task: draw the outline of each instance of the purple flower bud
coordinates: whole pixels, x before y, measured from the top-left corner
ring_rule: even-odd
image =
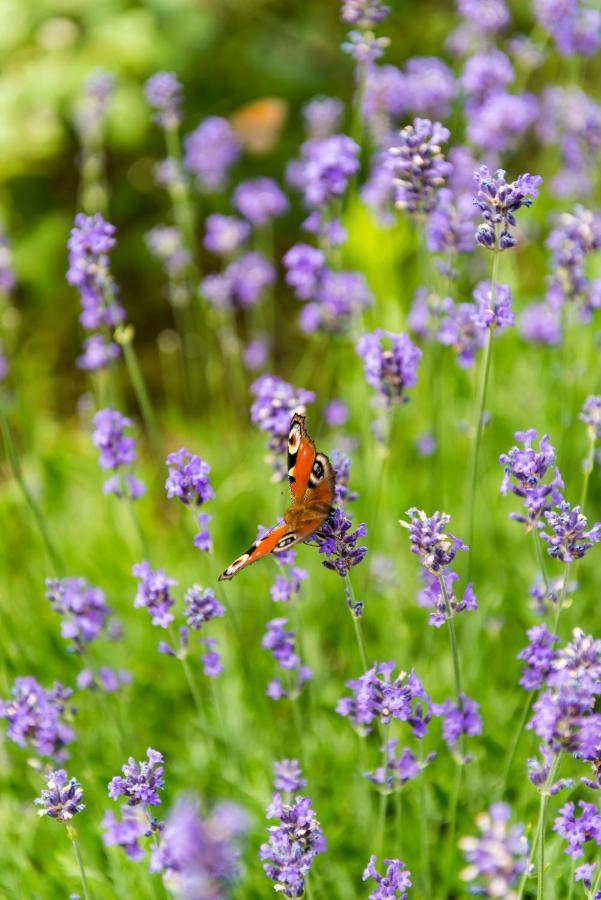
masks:
[[[83,792],[81,786],[74,778],[68,779],[65,769],[48,772],[46,777],[47,789],[42,790],[41,796],[33,802],[42,807],[37,814],[41,816],[48,816],[62,822],[68,822],[78,813],[85,809],[85,804],[81,803]]]
[[[240,140],[227,120],[220,117],[214,116],[206,119],[190,134],[185,139],[184,163],[187,170],[197,177],[201,188],[207,192],[220,191],[226,186],[229,167],[240,158],[242,148]]]
[[[116,800],[120,797],[125,797],[129,806],[143,805],[148,806],[158,806],[161,802],[159,791],[164,788],[163,769],[163,755],[149,747],[146,760],[138,762],[131,756],[122,768],[123,776],[116,776],[112,778],[108,786],[108,794],[111,799]]]
[[[389,147],[387,151],[387,163],[394,175],[396,192],[396,204],[398,208],[406,210],[410,213],[427,214],[434,208],[438,189],[442,187],[452,168],[445,159],[440,145],[448,142],[451,133],[437,121],[433,123],[428,119],[416,118],[413,123],[402,129],[395,145]]]
[[[320,825],[308,797],[296,796],[291,804],[283,803],[280,794],[276,792],[267,811],[267,817],[277,819],[279,824],[268,828],[269,836],[268,842],[262,843],[259,854],[264,863],[264,870],[269,879],[274,882],[276,890],[282,892],[286,898],[303,897],[305,879],[311,868],[315,856],[325,851],[326,842]]]
[[[380,875],[376,869],[377,855],[371,855],[368,863],[363,873],[362,880],[374,879],[377,886],[369,896],[369,900],[389,900],[397,897],[401,900],[406,900],[409,888],[412,886],[411,875],[403,862],[397,859],[384,859],[383,863],[386,868],[385,875]]]
[[[363,359],[364,371],[367,383],[378,391],[389,406],[398,401],[402,403],[407,401],[405,390],[417,384],[417,370],[422,354],[406,334],[397,334],[378,328],[374,332],[364,335],[357,344],[357,352]]]
[[[158,72],[146,81],[144,89],[147,101],[155,113],[153,119],[165,129],[174,129],[180,124],[181,118],[180,108],[182,99],[181,97],[182,87],[175,74],[171,72]]]
[[[174,601],[170,594],[169,588],[177,584],[177,580],[167,577],[162,569],[152,570],[148,562],[143,561],[133,566],[132,574],[139,579],[138,589],[134,602],[134,608],[146,607],[151,615],[152,624],[166,629],[173,620],[173,615],[169,610],[174,605]]]

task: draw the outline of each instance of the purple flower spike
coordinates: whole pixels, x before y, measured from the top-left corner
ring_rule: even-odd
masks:
[[[441,704],[432,704],[432,714],[443,719],[443,738],[451,750],[454,751],[459,740],[463,735],[470,736],[476,736],[482,734],[482,720],[479,714],[479,704],[462,693],[461,702],[461,707],[448,698]]]
[[[140,846],[139,841],[158,829],[153,827],[154,823],[149,823],[145,810],[141,806],[133,807],[125,805],[120,808],[121,820],[117,819],[112,811],[107,811],[102,820],[101,825],[104,832],[102,838],[105,846],[121,846],[130,860],[138,862],[144,858],[145,850]]]
[[[471,582],[467,586],[461,599],[455,596],[453,585],[459,578],[457,573],[449,571],[435,575],[426,570],[424,574],[425,586],[418,596],[418,605],[428,608],[432,610],[428,624],[439,629],[448,620],[449,615],[440,583],[440,576],[444,579],[451,617],[464,611],[473,611],[479,609]]]
[[[579,506],[571,507],[568,502],[562,501],[558,506],[559,511],[551,510],[544,513],[548,525],[552,534],[542,533],[540,537],[548,543],[548,552],[550,556],[568,564],[583,557],[593,546],[601,540],[601,523],[597,522],[587,531],[587,519],[581,512]]]
[[[319,822],[308,797],[296,796],[291,804],[284,803],[280,794],[276,792],[270,805],[267,810],[267,817],[279,819],[279,824],[268,828],[269,836],[268,842],[261,844],[260,857],[264,862],[264,870],[269,879],[274,882],[275,890],[281,892],[284,897],[294,899],[304,896],[304,883],[315,857],[326,850],[326,842]]]
[[[582,813],[577,817],[575,804],[571,802],[566,803],[560,810],[552,829],[562,836],[567,842],[565,853],[575,859],[582,857],[584,844],[593,841],[597,846],[601,846],[601,813],[596,804],[583,801],[579,801],[578,805]]]
[[[302,776],[300,765],[297,760],[285,759],[279,762],[275,762],[273,767],[274,771],[274,787],[275,791],[291,794],[299,791],[306,786],[307,782]]]
[[[61,633],[63,637],[74,642],[74,650],[81,653],[87,644],[95,639],[105,626],[109,612],[102,589],[91,587],[84,578],[64,578],[62,579],[46,579],[46,596],[55,611],[64,617],[61,627]]]
[[[108,786],[108,794],[111,799],[117,800],[121,797],[125,797],[129,806],[145,805],[150,806],[158,806],[161,802],[159,791],[164,788],[163,769],[163,755],[149,747],[147,753],[147,759],[137,763],[133,757],[129,758],[127,763],[122,768],[123,776],[114,776]]]
[[[389,406],[396,402],[407,402],[406,390],[417,385],[417,370],[422,354],[421,350],[415,346],[406,334],[396,334],[378,328],[374,332],[364,335],[357,344],[357,352],[362,359],[366,381],[372,387],[383,397]]]
[[[424,511],[414,507],[407,511],[410,521],[399,520],[401,525],[409,530],[409,536],[411,552],[421,557],[421,562],[425,569],[433,575],[438,577],[452,562],[458,550],[468,551],[468,547],[458,538],[444,530],[451,517],[445,513],[436,512],[429,518]]]
[[[367,535],[367,527],[363,522],[352,532],[352,519],[339,508],[335,508],[328,518],[314,535],[311,540],[316,543],[320,553],[327,557],[323,562],[324,567],[337,572],[343,579],[353,567],[361,563],[368,552],[368,547],[358,546],[358,541]]]
[[[403,862],[397,859],[384,859],[383,863],[386,868],[385,874],[381,875],[376,871],[377,855],[372,855],[363,873],[362,880],[374,879],[377,886],[369,896],[369,900],[406,900],[409,888],[412,886],[411,875]]]
[[[250,225],[237,217],[215,213],[208,216],[205,223],[206,231],[203,243],[206,248],[212,252],[224,256],[229,256],[241,247],[250,234]]]
[[[437,193],[452,170],[451,164],[445,160],[441,145],[447,143],[451,133],[437,121],[433,123],[428,119],[416,118],[413,123],[402,130],[396,144],[387,149],[386,163],[394,174],[394,183],[396,190],[396,206],[413,214],[426,215],[434,208]]]
[[[601,249],[601,216],[577,205],[571,213],[562,213],[557,219],[555,227],[551,232],[545,244],[551,251],[551,259],[552,273],[546,298],[548,303],[555,309],[559,308],[566,302],[571,302],[578,306],[582,320],[588,321],[591,313],[599,304],[598,280],[591,281],[586,272],[586,262],[588,257]]]
[[[152,849],[150,872],[161,872],[166,886],[173,895],[183,898],[202,900],[220,900],[230,894],[233,883],[239,873],[237,840],[242,836],[248,827],[248,819],[244,809],[233,804],[222,804],[214,808],[208,817],[201,817],[197,802],[194,798],[184,796],[178,800],[170,812],[162,829],[159,844]]]
[[[468,864],[460,874],[461,879],[468,882],[476,882],[472,891],[486,896],[511,897],[513,893],[512,888],[516,886],[528,867],[529,844],[522,825],[508,826],[512,808],[503,803],[496,803],[491,806],[488,812],[482,813],[476,818],[476,824],[480,833],[477,837],[467,836],[462,838],[459,843]]]
[[[496,283],[494,302],[492,296],[492,285],[490,281],[483,281],[478,284],[474,290],[473,295],[477,308],[474,318],[475,324],[482,329],[501,330],[514,324],[515,318],[512,308],[512,293],[508,285]]]
[[[586,400],[579,416],[580,420],[586,424],[593,441],[601,440],[601,395],[589,395]]]
[[[516,181],[508,184],[505,179],[505,171],[499,168],[493,177],[487,166],[482,166],[473,174],[479,188],[473,202],[480,210],[485,221],[476,231],[476,240],[487,249],[504,250],[512,248],[517,243],[509,231],[510,226],[516,226],[515,212],[523,207],[530,207],[538,194],[538,189],[542,183],[542,177],[528,174],[520,175]]]
[[[382,750],[386,756],[386,765],[378,768],[372,772],[365,773],[366,777],[380,788],[382,792],[387,793],[401,787],[418,776],[423,769],[435,758],[436,754],[429,754],[426,759],[420,762],[409,748],[405,747],[397,757],[396,751],[399,741],[395,738],[388,740]]]
[[[39,755],[60,760],[67,758],[66,745],[74,740],[75,734],[65,721],[68,713],[67,703],[73,692],[57,682],[51,690],[46,690],[31,676],[16,678],[11,693],[11,699],[0,702],[0,717],[8,722],[7,737],[23,748],[30,746]]]
[[[173,615],[169,610],[174,605],[174,601],[170,594],[170,587],[176,585],[178,581],[167,577],[162,569],[153,570],[147,561],[143,561],[133,566],[132,574],[139,579],[138,589],[134,603],[134,607],[139,608],[143,607],[147,608],[151,616],[152,624],[166,629],[173,620]]]
[[[385,5],[379,0],[343,0],[340,17],[342,22],[346,24],[363,28],[369,28],[378,24],[386,18],[390,11],[390,7]]]
[[[521,651],[517,658],[525,661],[526,665],[519,683],[528,691],[537,690],[545,683],[550,672],[556,655],[553,645],[559,642],[559,638],[548,631],[546,624],[529,629],[527,633],[530,642],[528,647]]]
[[[265,176],[257,179],[241,182],[236,188],[233,195],[233,203],[237,210],[255,227],[262,227],[272,220],[284,214],[289,208],[288,200],[274,180]]]
[[[221,117],[214,116],[206,119],[190,134],[185,139],[184,163],[187,170],[197,177],[200,187],[207,192],[220,191],[226,186],[229,168],[241,157],[242,143],[227,120]]]
[[[252,384],[251,391],[255,399],[251,407],[251,423],[271,435],[267,446],[269,453],[268,460],[274,464],[275,469],[274,480],[281,481],[288,475],[280,459],[286,451],[291,417],[294,411],[305,412],[306,405],[315,401],[315,393],[299,388],[295,388],[286,382],[272,375],[265,374]]]
[[[193,630],[201,630],[203,625],[215,618],[225,615],[225,609],[217,600],[212,590],[208,588],[204,589],[198,585],[195,585],[186,592],[185,599],[185,615],[188,626]]]
[[[39,816],[48,816],[62,822],[68,822],[78,813],[85,809],[85,804],[82,803],[83,791],[80,784],[74,778],[68,779],[66,771],[62,769],[48,773],[46,779],[47,789],[41,791],[41,796],[34,801],[35,804],[43,807],[37,811]]]
[[[215,494],[209,479],[210,466],[198,456],[183,448],[176,452],[169,454],[166,461],[169,471],[168,477],[165,485],[168,498],[178,497],[185,505],[197,507],[214,498]]]
[[[180,108],[182,100],[181,95],[182,87],[175,74],[171,72],[158,72],[146,81],[144,89],[147,101],[155,112],[154,120],[167,130],[176,128],[180,124],[181,118]]]
[[[426,734],[431,715],[429,699],[420,680],[413,671],[408,674],[402,671],[393,681],[392,674],[395,668],[394,662],[376,664],[358,679],[347,682],[347,686],[352,690],[354,696],[341,698],[338,702],[336,710],[340,715],[348,717],[360,734],[368,734],[375,720],[386,726],[392,719],[408,722],[416,736],[419,740]]]
[[[321,140],[332,135],[338,130],[344,111],[344,105],[340,99],[326,97],[316,97],[302,108],[302,113],[308,138]]]
[[[543,528],[542,516],[562,500],[563,481],[557,467],[553,468],[554,476],[548,483],[544,484],[543,479],[555,464],[555,450],[546,434],[540,441],[538,451],[532,446],[537,437],[536,429],[529,430],[515,433],[516,440],[523,444],[523,448],[514,446],[506,453],[500,455],[499,460],[505,472],[500,491],[504,497],[510,491],[522,500],[525,510],[525,514],[510,513],[510,518],[525,525],[527,530]]]
[[[586,5],[576,0],[537,0],[534,4],[534,12],[538,24],[552,36],[560,55],[565,56],[581,55],[586,56],[593,56],[598,50],[601,45],[601,11],[591,5]]]

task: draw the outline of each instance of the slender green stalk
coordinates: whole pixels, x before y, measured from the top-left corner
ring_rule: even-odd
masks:
[[[129,375],[144,421],[146,430],[158,456],[162,458],[160,434],[152,406],[138,362],[136,353],[133,347],[133,326],[118,327],[115,333],[115,339],[123,348],[126,365]]]
[[[535,549],[535,553],[538,565],[540,569],[547,593],[549,593],[549,583],[545,565],[542,545],[539,534],[537,529],[533,529],[531,533],[532,533]]]
[[[67,826],[67,834],[72,843],[80,874],[84,900],[91,900],[91,894],[89,890],[84,864],[78,842],[76,837],[76,833],[72,826]]]
[[[558,599],[553,626],[553,633],[557,634],[559,622],[567,588],[569,573],[569,564],[565,564],[561,590]]]
[[[568,895],[567,900],[572,900],[574,888],[575,859],[572,859],[570,870],[569,884],[568,891]]]
[[[518,727],[514,734],[510,749],[506,757],[506,761],[503,773],[502,784],[500,793],[501,797],[504,795],[509,775],[516,751],[525,727],[536,692],[531,690],[528,695],[526,704],[524,706]]]
[[[199,255],[197,251],[193,209],[191,204],[187,186],[182,170],[181,157],[181,149],[177,125],[165,128],[165,138],[168,156],[175,161],[178,167],[178,173],[181,177],[169,189],[175,220],[194,262],[195,275],[200,277]]]
[[[423,897],[432,897],[431,886],[429,835],[430,815],[427,787],[427,782],[424,777],[420,777],[420,794],[421,808],[417,817],[420,824],[421,850],[421,868],[425,889]]]
[[[580,500],[580,509],[583,514],[587,498],[590,476],[593,470],[596,440],[596,435],[593,429],[589,427],[588,432],[588,450],[583,465],[583,481]]]
[[[5,446],[6,454],[13,474],[25,501],[31,512],[42,538],[48,556],[57,575],[63,574],[65,570],[63,563],[52,539],[44,516],[23,476],[19,458],[12,434],[11,428],[0,398],[0,428]]]
[[[475,495],[478,472],[478,464],[483,428],[483,422],[488,385],[490,374],[493,346],[494,329],[490,328],[488,332],[481,372],[481,378],[478,393],[474,431],[474,443],[471,458],[468,494],[468,513],[469,517],[468,536],[468,543],[471,550],[468,559],[468,581],[470,576],[473,554]],[[491,284],[491,307],[495,306],[499,258],[499,251],[495,249],[493,253],[493,260]]]
[[[388,758],[386,728],[380,727],[380,735],[382,742],[383,763],[384,775],[383,789],[380,794],[379,801],[377,827],[376,854],[381,857],[384,850],[384,841],[389,788],[387,784],[388,774]]]
[[[455,687],[459,709],[463,712],[463,700],[460,675],[459,658],[453,614],[446,586],[442,573],[439,577],[439,581],[444,601],[447,619],[453,664]]]
[[[537,879],[537,900],[543,900],[544,896],[544,877],[545,855],[545,836],[544,831],[546,810],[548,802],[548,793],[541,793],[540,801],[539,820],[540,823],[539,828],[538,866]]]
[[[368,666],[362,627],[360,618],[353,611],[356,604],[355,596],[351,580],[347,572],[345,579],[348,594],[353,608],[350,611],[353,622],[358,649],[361,662],[364,672],[368,671]]]
[[[463,765],[455,762],[455,775],[451,809],[451,813],[447,847],[445,896],[449,896],[449,888],[454,857],[456,829],[457,823],[457,813],[463,773]]]
[[[536,828],[533,838],[527,866],[519,886],[517,900],[522,900],[526,882],[538,851],[537,892],[537,900],[541,900],[544,896],[544,875],[544,847],[539,848],[539,842],[544,846],[544,832],[546,811],[549,795],[549,789],[555,780],[559,763],[559,754],[553,761],[545,783],[540,789],[541,793],[539,808],[539,814]]]

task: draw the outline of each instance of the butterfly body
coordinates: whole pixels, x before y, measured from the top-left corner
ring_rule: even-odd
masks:
[[[315,445],[307,433],[304,416],[295,413],[291,420],[288,443],[288,478],[293,502],[284,515],[284,521],[255,543],[219,576],[219,580],[230,580],[242,569],[272,552],[278,553],[298,543],[308,540],[326,519],[331,512],[335,491],[335,474],[327,456],[316,451]]]

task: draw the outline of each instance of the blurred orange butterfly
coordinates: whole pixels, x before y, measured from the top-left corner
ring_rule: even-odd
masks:
[[[284,515],[284,522],[276,526],[264,537],[257,541],[219,576],[219,581],[232,579],[239,571],[272,552],[276,553],[310,538],[331,513],[335,492],[335,473],[327,456],[317,451],[314,443],[306,432],[305,416],[295,413],[291,421],[288,440],[288,474],[292,503]]]
[[[283,99],[275,97],[264,97],[244,105],[231,114],[230,121],[232,127],[241,139],[250,154],[259,156],[268,154],[276,144],[287,117],[288,107]]]

